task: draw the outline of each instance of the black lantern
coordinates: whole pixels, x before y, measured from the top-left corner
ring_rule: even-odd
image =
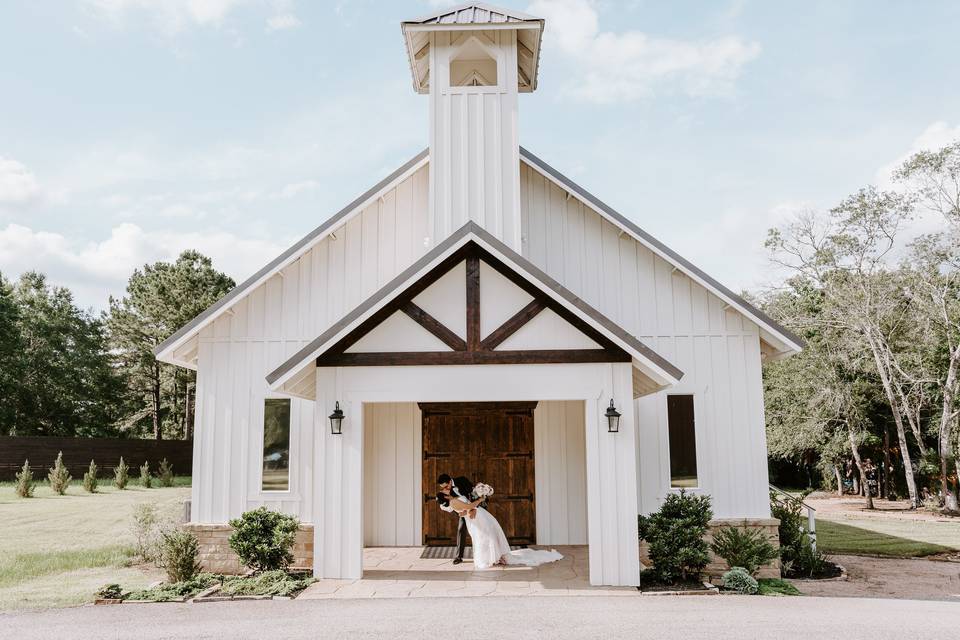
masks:
[[[605,415],[608,421],[608,432],[613,433],[617,433],[619,430],[619,420],[622,414],[616,410],[613,399],[611,399],[609,406],[606,411]]]
[[[334,411],[329,416],[331,431],[332,435],[342,435],[342,424],[344,417],[344,412],[340,409],[339,402],[336,402]]]

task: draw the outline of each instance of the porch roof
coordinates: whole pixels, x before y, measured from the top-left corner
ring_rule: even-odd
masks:
[[[312,386],[317,358],[349,333],[466,244],[473,242],[502,262],[519,275],[629,354],[634,368],[634,395],[639,396],[677,383],[684,374],[680,369],[632,335],[475,223],[470,221],[311,342],[292,356],[279,367],[267,375],[266,379],[271,388],[279,392],[312,399],[314,393]]]

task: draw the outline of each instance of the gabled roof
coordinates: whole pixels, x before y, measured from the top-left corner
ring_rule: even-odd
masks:
[[[403,24],[494,24],[528,22],[543,22],[542,19],[514,10],[497,7],[482,3],[465,3],[458,5],[444,8],[436,12],[413,19],[404,21]]]
[[[543,19],[520,12],[480,3],[466,3],[445,9],[401,23],[413,79],[414,90],[420,93],[428,93],[430,82],[430,46],[429,31],[497,30],[508,29],[517,30],[517,50],[518,90],[525,93],[535,91],[537,83],[541,41],[545,23]]]
[[[471,220],[311,342],[296,353],[265,378],[274,390],[304,369],[312,366],[319,355],[379,310],[447,258],[469,242],[475,242],[518,274],[574,314],[581,318],[631,356],[634,366],[659,385],[664,386],[677,383],[684,374],[681,370],[591,306]]]
[[[629,234],[660,257],[673,265],[735,309],[758,324],[765,339],[786,352],[801,351],[805,343],[801,338],[778,323],[766,314],[726,287],[686,259],[615,210],[578,185],[529,151],[520,146],[521,159],[530,166],[568,192],[576,195],[591,208],[613,224]]]
[[[568,192],[574,194],[593,210],[694,280],[735,309],[758,324],[763,338],[777,349],[779,357],[803,350],[803,340],[665,245],[618,212],[607,205],[526,149],[521,146],[520,153],[522,161]],[[162,361],[194,369],[194,362],[175,356],[175,352],[201,330],[264,282],[290,264],[375,199],[429,162],[428,149],[424,150],[306,235],[302,239],[232,290],[156,347],[153,353]]]

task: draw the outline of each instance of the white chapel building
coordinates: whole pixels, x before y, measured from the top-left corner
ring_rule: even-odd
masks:
[[[228,520],[261,505],[299,516],[307,542],[298,547],[298,560],[311,564],[318,578],[360,578],[364,547],[452,545],[457,522],[432,502],[437,474],[464,475],[495,487],[490,507],[513,545],[587,545],[592,585],[639,585],[637,514],[655,511],[666,494],[682,489],[711,495],[716,518],[770,522],[761,364],[800,351],[801,340],[656,239],[619,213],[519,144],[521,94],[536,91],[544,20],[513,11],[471,3],[402,23],[414,91],[429,97],[429,146],[308,234],[156,348],[159,360],[198,371],[191,527],[226,531]]]

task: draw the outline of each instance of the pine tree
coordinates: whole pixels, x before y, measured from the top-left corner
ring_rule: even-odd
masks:
[[[149,462],[145,461],[143,465],[140,468],[140,484],[145,488],[151,488],[152,484],[152,479],[149,468]]]
[[[91,461],[88,470],[84,475],[83,480],[83,486],[86,491],[90,493],[96,493],[98,486],[98,468],[93,459]]]
[[[51,488],[54,492],[60,495],[64,495],[71,482],[72,477],[63,462],[63,455],[61,450],[58,455],[53,468],[49,468],[48,478]]]
[[[160,464],[158,476],[162,487],[172,487],[174,480],[173,467],[166,458],[163,458]]]
[[[32,497],[35,486],[33,479],[33,475],[29,465],[29,460],[25,460],[24,464],[21,471],[15,474],[16,481],[15,488],[17,495],[22,498],[27,498]]]
[[[128,482],[129,476],[128,477],[129,467],[124,461],[123,457],[121,456],[119,463],[114,469],[114,484],[118,490],[124,490]]]
[[[174,263],[158,262],[136,270],[130,278],[123,299],[111,298],[108,324],[112,346],[119,355],[119,364],[127,383],[131,403],[129,425],[150,430],[154,438],[163,439],[165,423],[176,425],[178,433],[186,435],[188,422],[186,396],[195,379],[192,372],[179,372],[172,366],[162,364],[153,356],[153,348],[234,287],[232,279],[213,268],[211,260],[195,251],[184,251]]]

